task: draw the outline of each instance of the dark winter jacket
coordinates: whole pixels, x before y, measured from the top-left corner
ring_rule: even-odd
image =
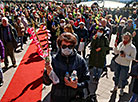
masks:
[[[138,50],[138,28],[135,30],[136,34],[136,35],[133,39],[133,43],[136,47]]]
[[[136,94],[138,94],[138,79],[135,79],[134,81],[133,88],[133,92]]]
[[[51,101],[54,102],[70,102],[70,99],[73,97],[75,97],[78,91],[83,89],[83,88],[87,87],[88,83],[86,82],[90,79],[89,78],[88,68],[84,59],[78,54],[74,51],[74,55],[73,53],[72,55],[68,57],[62,56],[60,50],[56,55],[52,57],[52,66],[54,71],[58,77],[60,81],[61,82],[55,85],[53,83],[51,93],[52,100],[57,100],[55,101]],[[71,87],[65,85],[64,79],[66,71],[67,73],[68,71],[70,75],[74,69],[75,70],[77,71],[78,83],[78,87],[75,89]],[[46,74],[47,85],[48,85],[52,82]],[[61,98],[59,101],[58,98]]]
[[[93,24],[92,24],[89,30],[89,38],[92,39],[92,37],[96,34],[97,30],[96,28],[97,24],[95,23]]]
[[[0,55],[1,59],[4,59],[5,55],[4,46],[1,40],[0,41]]]
[[[85,41],[87,41],[89,34],[87,28],[85,27],[82,29],[79,28],[81,27],[77,27],[75,33],[78,35],[79,43],[82,37],[84,40]]]
[[[4,38],[4,33],[3,29],[4,31],[4,27],[1,23],[0,26],[0,38],[2,41],[4,45],[5,46],[7,42],[11,42],[12,43],[14,48],[17,47],[17,42],[15,37],[18,35],[16,35],[17,33],[15,32],[15,28],[11,25],[10,24],[8,25],[10,32],[11,37],[11,41],[9,40],[5,41]],[[8,28],[6,29],[7,31],[8,33]]]
[[[118,31],[118,45],[122,40],[122,34],[123,36],[122,30],[124,26],[120,26],[119,24]]]
[[[135,46],[138,53],[138,28],[134,31],[136,31],[136,35],[133,39],[133,43]],[[137,52],[136,59],[137,61],[138,59],[138,54]]]
[[[132,89],[133,93],[138,94],[138,77],[137,79],[138,73],[138,64],[137,64],[133,66],[131,70],[130,75],[131,76],[134,78],[133,91]]]
[[[103,37],[102,35],[99,39],[98,36],[95,40],[94,38],[92,39],[90,48],[91,48],[89,59],[89,66],[94,67],[94,66],[98,68],[103,68],[105,64],[106,56],[107,51],[111,50],[110,49],[109,46],[109,42],[107,37],[103,35]],[[101,48],[101,49],[98,53],[96,50],[97,48]]]

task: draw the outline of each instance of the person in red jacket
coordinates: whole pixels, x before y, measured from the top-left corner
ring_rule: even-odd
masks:
[[[75,23],[73,24],[77,27],[78,27],[80,22],[84,22],[85,24],[85,20],[83,16],[79,13],[77,13],[77,17]]]

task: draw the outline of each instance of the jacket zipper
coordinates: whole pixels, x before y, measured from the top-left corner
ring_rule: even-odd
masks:
[[[66,60],[67,64],[67,70],[69,73],[69,59],[67,55],[67,62]]]

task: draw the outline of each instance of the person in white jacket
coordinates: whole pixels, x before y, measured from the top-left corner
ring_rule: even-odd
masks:
[[[113,77],[114,83],[115,85],[113,90],[110,92],[114,92],[117,91],[119,83],[121,83],[120,88],[121,88],[120,93],[120,95],[123,95],[124,91],[123,90],[128,83],[127,81],[128,77],[128,73],[130,64],[131,64],[132,60],[134,60],[136,56],[136,49],[134,45],[132,43],[132,35],[128,32],[126,32],[122,37],[122,43],[121,41],[117,47],[117,43],[115,43],[115,47],[114,50],[115,54],[119,54],[118,55],[115,60],[116,66],[114,74],[114,79]]]

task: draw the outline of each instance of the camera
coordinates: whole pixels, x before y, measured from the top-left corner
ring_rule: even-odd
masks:
[[[121,49],[120,54],[124,54],[124,50],[123,52]]]

